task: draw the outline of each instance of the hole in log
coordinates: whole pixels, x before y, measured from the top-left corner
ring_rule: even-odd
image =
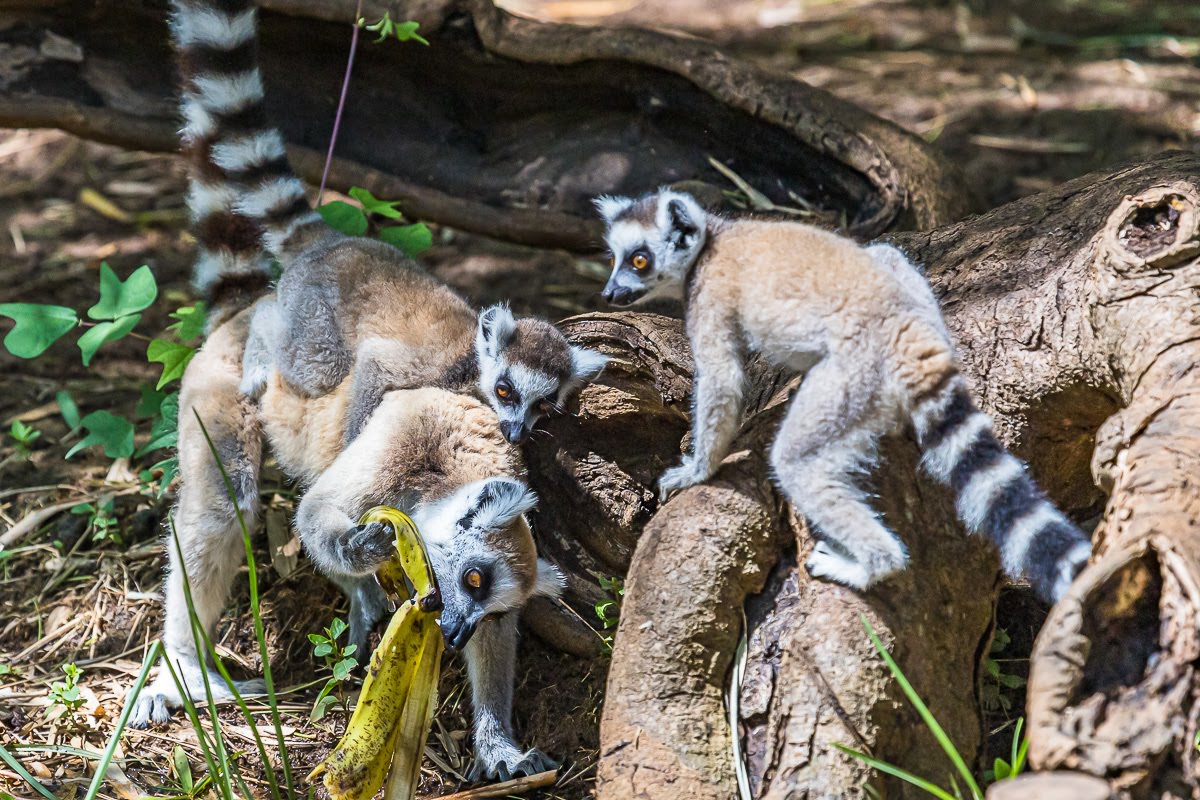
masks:
[[[1159,561],[1152,551],[1131,562],[1095,591],[1095,601],[1085,606],[1085,617],[1081,633],[1090,640],[1091,646],[1083,677],[1077,689],[1076,697],[1085,697],[1097,693],[1107,693],[1138,684],[1149,665],[1152,655],[1159,651],[1160,619],[1159,607],[1162,590],[1162,581]]]
[[[1155,253],[1163,251],[1175,243],[1179,233],[1179,218],[1187,200],[1178,194],[1172,194],[1164,197],[1157,203],[1136,208],[1121,225],[1117,238],[1127,250],[1141,258],[1148,258]]]

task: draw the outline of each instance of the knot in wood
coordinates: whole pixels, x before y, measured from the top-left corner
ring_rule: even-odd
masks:
[[[1170,268],[1196,258],[1200,251],[1200,195],[1190,183],[1174,182],[1166,185],[1154,187],[1133,196],[1127,196],[1111,214],[1102,233],[1097,266],[1127,276]]]

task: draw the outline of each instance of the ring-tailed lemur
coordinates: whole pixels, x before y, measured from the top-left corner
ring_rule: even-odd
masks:
[[[205,670],[216,699],[229,699],[233,692],[196,651],[182,577],[186,565],[196,620],[211,635],[225,605],[244,550],[237,510],[253,528],[260,512],[258,484],[264,420],[292,419],[292,429],[273,427],[270,442],[278,452],[311,453],[297,476],[307,485],[294,521],[304,548],[318,568],[351,596],[350,639],[362,659],[369,655],[368,634],[386,610],[386,601],[371,575],[394,551],[393,532],[383,524],[356,525],[360,515],[375,504],[391,504],[410,513],[427,541],[444,602],[441,621],[447,645],[465,652],[475,712],[476,777],[537,773],[553,763],[538,750],[520,751],[512,735],[511,718],[518,612],[534,594],[556,596],[563,580],[555,568],[539,558],[524,514],[536,501],[522,480],[524,471],[519,451],[499,434],[495,412],[473,397],[435,388],[389,391],[366,423],[364,434],[345,446],[340,426],[341,410],[332,397],[304,398],[286,391],[268,391],[257,404],[240,391],[242,357],[253,311],[247,308],[215,330],[189,365],[181,386],[179,437],[181,487],[172,522],[184,563],[169,538],[163,638],[168,658],[193,699],[202,697]],[[164,668],[139,697],[130,718],[134,727],[163,722],[183,700],[169,672]],[[201,419],[232,481],[236,510],[201,427]],[[241,691],[261,691],[261,681],[239,684]]]
[[[172,29],[182,72],[183,139],[193,167],[189,200],[202,250],[195,282],[216,292],[251,275],[261,281],[265,259],[251,251],[259,236],[268,253],[279,261],[283,271],[273,301],[259,304],[246,354],[243,390],[255,396],[274,368],[294,390],[312,397],[329,393],[354,373],[346,436],[353,440],[385,390],[435,385],[476,393],[497,411],[503,433],[512,443],[525,439],[539,418],[559,407],[576,390],[599,373],[607,359],[598,353],[571,345],[552,324],[538,319],[515,319],[505,306],[493,306],[477,317],[465,300],[392,246],[368,238],[344,236],[328,226],[308,204],[303,185],[288,166],[281,132],[266,121],[263,84],[257,61],[257,18],[251,0],[173,0]]]
[[[773,444],[769,459],[777,482],[791,502],[815,525],[820,540],[807,565],[812,574],[863,589],[907,565],[906,547],[869,506],[851,478],[875,464],[878,438],[912,420],[922,450],[924,469],[956,492],[958,514],[970,530],[985,533],[996,543],[1008,574],[1027,577],[1043,599],[1058,600],[1090,555],[1089,538],[1052,505],[994,435],[991,418],[977,408],[960,373],[938,305],[924,277],[899,250],[882,244],[865,248],[842,236],[801,223],[758,220],[729,220],[707,213],[687,194],[664,190],[637,199],[603,197],[596,204],[607,224],[607,241],[615,266],[602,295],[618,307],[659,296],[682,300],[695,366],[691,453],[659,480],[662,495],[707,480],[727,453],[737,432],[742,405],[745,351],[757,351],[773,363],[806,373]]]

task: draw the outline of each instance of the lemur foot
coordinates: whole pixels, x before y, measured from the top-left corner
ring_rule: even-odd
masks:
[[[668,469],[661,476],[658,483],[659,501],[664,503],[675,492],[703,482],[711,476],[710,471],[690,458],[686,458],[679,466]]]
[[[341,552],[342,560],[355,572],[361,574],[372,573],[393,555],[395,548],[395,535],[391,527],[385,523],[372,522],[365,525],[359,525],[349,529],[340,536],[337,545]]]
[[[134,703],[129,722],[130,727],[142,729],[155,725],[162,725],[170,722],[172,710],[183,705],[183,698],[169,671],[163,667],[157,678],[139,694]],[[192,701],[198,705],[206,702],[206,696],[203,677],[198,669],[180,669],[182,665],[177,665],[177,670],[183,672],[180,676]],[[218,673],[210,671],[208,675],[209,686],[213,698],[217,703],[234,700],[234,692]],[[262,694],[266,692],[265,682],[260,679],[233,682],[238,692],[242,697]]]
[[[873,555],[865,565],[828,542],[819,540],[805,565],[812,577],[822,578],[860,590],[864,590],[894,573],[903,570],[907,564],[907,556],[903,549],[898,547],[894,552],[881,552]]]
[[[473,782],[485,780],[507,781],[515,778],[533,775],[556,768],[560,765],[540,750],[533,748],[523,753],[513,748],[504,748],[504,753],[497,752],[493,758],[482,752],[477,752],[475,761],[468,775],[468,779]]]

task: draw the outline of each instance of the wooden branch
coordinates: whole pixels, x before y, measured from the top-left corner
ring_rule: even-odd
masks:
[[[589,250],[600,246],[600,228],[590,200],[601,193],[638,193],[663,184],[680,183],[720,203],[731,183],[707,161],[712,155],[778,204],[793,205],[788,189],[813,203],[832,224],[844,219],[853,233],[867,238],[888,229],[932,226],[960,217],[972,207],[962,179],[925,141],[820,90],[729,58],[712,44],[643,30],[598,30],[534,22],[496,9],[489,0],[431,0],[411,5],[368,3],[366,16],[416,17],[431,47],[388,42],[360,49],[332,176],[335,188],[357,184],[403,201],[406,214],[526,244]],[[0,123],[11,126],[51,126],[132,148],[170,150],[177,148],[174,77],[162,5],[146,0],[113,6],[80,0],[0,0],[8,26],[0,35]],[[341,77],[355,1],[270,0],[262,17],[262,59],[270,111],[282,128],[299,171],[311,179],[319,175]]]

